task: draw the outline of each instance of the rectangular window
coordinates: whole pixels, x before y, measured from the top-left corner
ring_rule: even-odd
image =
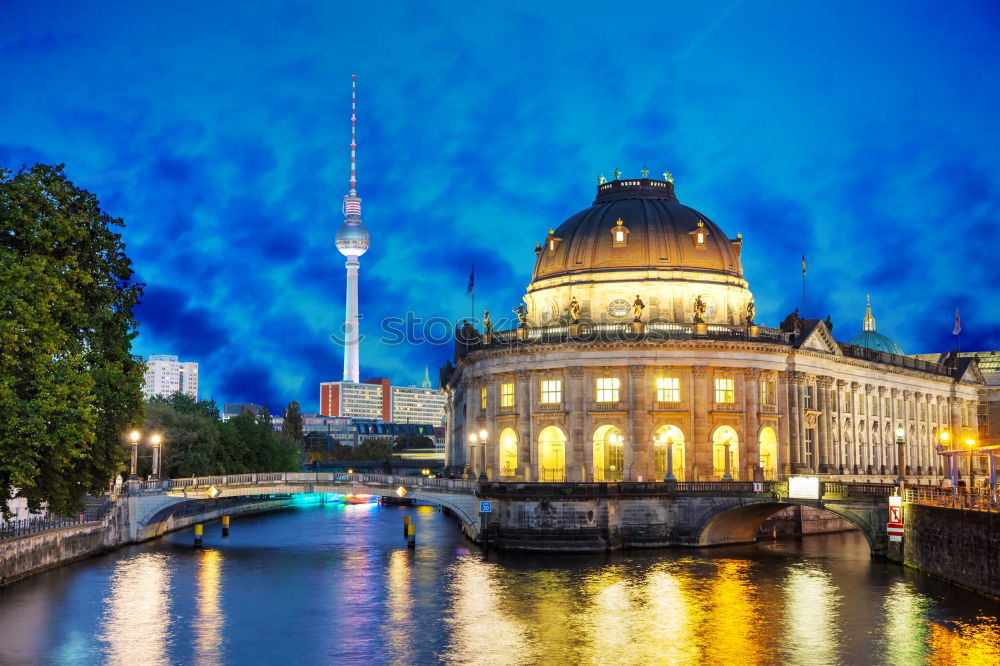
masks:
[[[814,440],[814,429],[805,429],[805,454],[808,458],[812,453],[812,449]]]
[[[813,391],[811,386],[804,387],[803,400],[803,409],[813,409]]]
[[[487,401],[487,387],[482,385],[481,390],[481,409],[484,410],[486,409]]]
[[[514,407],[514,383],[501,383],[501,407]]]
[[[872,396],[870,401],[871,407],[871,414],[875,415],[878,411],[878,400],[876,396]]]
[[[547,404],[562,403],[561,384],[561,380],[543,380],[541,383],[541,403]]]
[[[611,378],[597,378],[596,383],[596,402],[619,402],[619,396],[620,380],[613,377]]]
[[[726,403],[731,404],[735,403],[734,379],[729,378],[717,378],[714,380],[715,390],[715,403]]]
[[[765,380],[761,382],[761,402],[765,405],[775,405],[775,400],[774,383],[770,380]]]
[[[680,397],[679,378],[673,377],[660,377],[656,379],[657,402],[675,403],[680,402]]]

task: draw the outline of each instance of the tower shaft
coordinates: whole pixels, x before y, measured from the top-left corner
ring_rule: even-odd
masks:
[[[358,305],[358,276],[360,265],[358,258],[350,255],[345,263],[346,271],[346,289],[344,339],[344,364],[343,381],[359,383],[360,367],[359,345],[360,341]]]

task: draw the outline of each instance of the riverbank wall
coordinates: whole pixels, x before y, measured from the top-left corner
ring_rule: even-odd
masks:
[[[97,555],[126,545],[156,538],[166,533],[186,528],[194,524],[215,520],[224,515],[236,516],[253,514],[287,508],[293,504],[292,498],[235,502],[207,511],[168,516],[165,520],[146,526],[133,536],[134,530],[130,528],[130,514],[134,514],[134,498],[120,497],[102,520],[27,535],[0,543],[0,587],[52,568]]]
[[[1000,517],[997,513],[912,504],[908,504],[905,511],[904,541],[890,550],[890,557],[901,561],[905,565],[995,598],[1000,598]]]

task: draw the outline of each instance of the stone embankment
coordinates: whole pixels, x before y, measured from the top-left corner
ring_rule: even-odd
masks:
[[[125,545],[155,538],[167,532],[182,529],[196,523],[214,520],[224,515],[244,515],[286,508],[293,502],[289,499],[262,500],[232,502],[228,505],[195,514],[173,516],[132,538],[130,529],[129,498],[123,496],[117,500],[102,520],[32,534],[0,542],[0,587],[40,572],[78,560],[94,556]]]
[[[1000,514],[994,511],[966,510],[910,503],[905,509],[905,534],[901,546],[890,550],[890,558],[902,560],[905,565],[927,572],[956,584],[996,598],[1000,598]]]

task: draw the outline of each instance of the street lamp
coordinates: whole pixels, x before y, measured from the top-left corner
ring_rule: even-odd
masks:
[[[159,478],[160,466],[160,446],[162,439],[158,433],[153,433],[150,438],[150,442],[153,450],[152,461],[152,468],[151,479],[156,480]]]
[[[672,462],[673,454],[672,450],[673,448],[673,441],[671,436],[664,432],[660,437],[661,442],[665,443],[667,455],[667,469],[664,478],[664,482],[668,482],[675,481],[676,479],[673,473],[673,460]]]
[[[470,433],[469,438],[470,443],[474,446],[478,443],[480,443],[481,453],[481,460],[480,471],[478,479],[480,481],[488,481],[485,470],[486,464],[486,448],[488,433],[485,429],[481,429],[478,433],[474,432]],[[475,455],[474,450],[473,451],[473,455]]]
[[[898,471],[896,480],[896,484],[901,486],[904,481],[904,466],[905,462],[904,441],[904,436],[905,432],[903,426],[899,425],[896,429],[897,459]]]
[[[140,432],[138,430],[134,430],[128,435],[131,442],[131,445],[130,480],[134,480],[138,478],[137,473],[138,443],[141,436]]]
[[[969,487],[968,489],[971,494],[974,481],[973,470],[973,448],[975,444],[975,440],[971,439],[966,439],[966,443],[969,448]]]

